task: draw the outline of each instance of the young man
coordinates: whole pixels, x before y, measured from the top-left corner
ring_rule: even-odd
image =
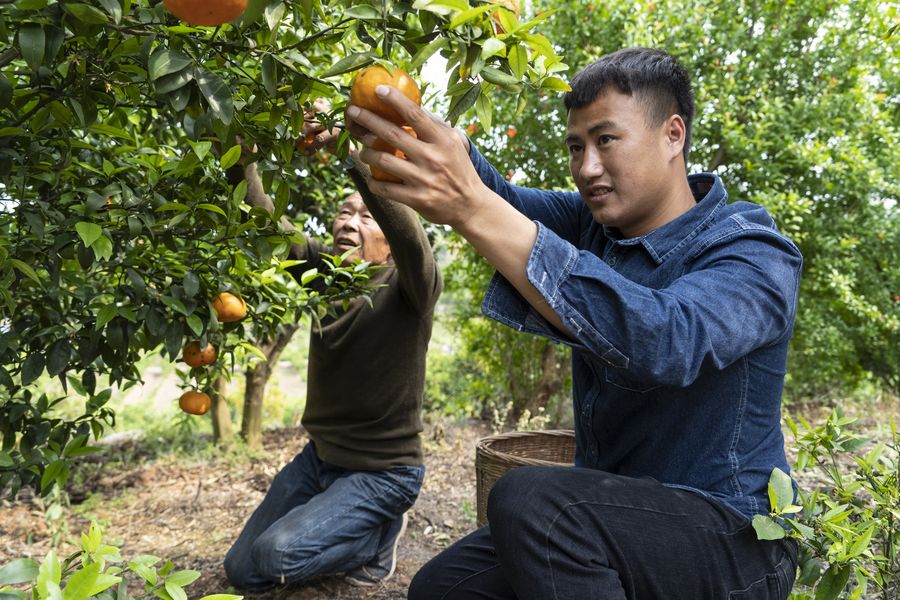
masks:
[[[425,474],[420,439],[426,351],[431,334],[434,309],[443,284],[427,237],[415,213],[407,207],[370,194],[359,171],[350,171],[360,190],[345,198],[334,221],[332,247],[310,238],[305,245],[293,245],[292,258],[305,261],[295,268],[295,277],[320,264],[324,252],[338,255],[357,247],[354,257],[385,267],[375,273],[370,282],[377,287],[369,303],[360,297],[335,318],[327,317],[313,327],[309,351],[307,401],[302,423],[311,439],[302,452],[275,477],[269,490],[225,558],[225,571],[234,586],[252,590],[299,582],[321,574],[345,573],[350,584],[375,585],[393,575],[398,541],[406,525],[406,511],[417,498]],[[272,205],[252,164],[244,168],[250,202],[271,211]],[[326,145],[328,137],[320,135],[319,145]]]
[[[788,471],[780,425],[780,405],[788,344],[792,334],[802,258],[796,247],[779,232],[763,207],[744,202],[728,204],[723,182],[714,174],[685,175],[694,107],[688,76],[669,54],[654,49],[626,49],[601,58],[574,77],[565,101],[568,112],[566,142],[577,193],[540,191],[511,185],[460,137],[387,87],[377,90],[419,133],[416,140],[367,111],[348,106],[350,130],[370,146],[374,134],[407,153],[407,162],[367,148],[360,157],[402,178],[405,184],[371,183],[372,191],[411,206],[430,220],[453,226],[498,270],[482,305],[486,314],[517,329],[549,337],[572,347],[576,468],[524,468],[512,470],[493,487],[488,506],[489,527],[478,530],[431,560],[414,578],[408,596],[414,600],[478,598],[579,600],[639,598],[786,598],[793,583],[797,548],[792,541],[758,541],[751,525],[752,515],[768,512],[767,482],[773,467]]]

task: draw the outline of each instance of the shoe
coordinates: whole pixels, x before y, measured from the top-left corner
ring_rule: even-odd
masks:
[[[345,580],[350,584],[363,587],[369,587],[378,585],[390,579],[395,572],[397,560],[397,551],[400,539],[405,533],[408,522],[408,516],[405,512],[400,519],[392,522],[387,531],[382,536],[378,551],[372,561],[353,570],[345,576]]]

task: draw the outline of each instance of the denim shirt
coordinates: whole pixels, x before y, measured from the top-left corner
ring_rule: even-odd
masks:
[[[563,336],[532,308],[502,276],[495,274],[481,306],[486,315],[520,331],[542,335],[571,347],[576,451],[575,465],[633,477],[651,477],[666,485],[693,490],[721,502],[747,516],[770,511],[766,485],[775,466],[789,474],[782,433],[780,411],[788,346],[793,331],[802,258],[796,246],[779,232],[765,209],[749,202],[726,203],[727,193],[715,174],[690,175],[689,184],[698,204],[686,213],[642,237],[623,238],[616,229],[597,224],[578,193],[529,189],[509,184],[472,145],[470,157],[483,182],[536,223],[539,231],[527,264],[527,277],[576,339]]]

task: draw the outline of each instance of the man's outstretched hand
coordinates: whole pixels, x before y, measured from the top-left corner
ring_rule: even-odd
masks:
[[[475,171],[469,158],[467,140],[447,124],[411,101],[396,89],[378,85],[376,92],[382,100],[402,115],[407,124],[415,130],[418,138],[413,138],[396,125],[367,110],[352,105],[347,108],[346,121],[349,132],[366,146],[359,153],[361,160],[403,179],[403,184],[369,180],[369,187],[374,193],[408,205],[431,222],[448,224],[456,228],[476,213],[482,201],[493,193],[483,184]],[[406,160],[371,148],[377,137],[406,154]]]

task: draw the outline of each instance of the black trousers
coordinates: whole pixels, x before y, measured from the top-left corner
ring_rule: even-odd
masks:
[[[409,600],[582,600],[663,599],[667,600],[786,599],[793,584],[797,562],[797,544],[792,540],[760,541],[747,518],[694,492],[670,488],[648,478],[635,479],[581,468],[525,467],[512,470],[495,484],[488,501],[489,527],[479,529],[436,556],[417,573],[409,588]]]

